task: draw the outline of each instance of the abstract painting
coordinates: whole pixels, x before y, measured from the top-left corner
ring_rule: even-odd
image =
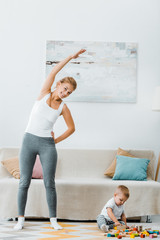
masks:
[[[47,41],[46,46],[46,77],[53,67],[62,60],[81,49],[81,48],[86,49],[86,52],[81,55],[77,59],[73,59],[58,73],[56,77],[56,82],[66,76],[70,76],[74,78],[77,82],[77,89],[64,101],[90,102],[94,102],[127,103],[136,103],[137,81],[137,43],[125,42],[112,42],[78,41]]]

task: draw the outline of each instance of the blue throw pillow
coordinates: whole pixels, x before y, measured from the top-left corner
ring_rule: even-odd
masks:
[[[116,166],[115,173],[112,179],[115,180],[129,180],[146,181],[147,179],[147,168],[150,161],[151,160],[140,158],[136,158],[124,156],[118,155],[116,157],[117,161]]]

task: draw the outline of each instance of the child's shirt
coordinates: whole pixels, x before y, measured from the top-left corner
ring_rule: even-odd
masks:
[[[107,208],[111,208],[114,215],[117,219],[121,219],[122,212],[123,214],[124,212],[124,205],[117,206],[115,202],[114,198],[111,199],[106,203],[101,212],[101,215],[105,215],[104,216],[107,220],[112,221],[108,215],[107,210]]]

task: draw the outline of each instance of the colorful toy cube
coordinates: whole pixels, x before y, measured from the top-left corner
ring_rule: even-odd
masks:
[[[157,233],[153,233],[153,237],[156,238],[157,238]]]
[[[145,234],[141,233],[140,236],[140,238],[145,238]]]
[[[148,230],[147,232],[146,230],[142,233],[145,234],[147,236],[149,236]]]
[[[122,236],[120,235],[119,234],[117,238],[119,239],[122,239]]]
[[[154,238],[153,234],[150,234],[149,236],[150,238]]]
[[[131,233],[130,238],[135,238],[134,234],[132,234]]]
[[[111,237],[111,234],[109,233],[108,232],[107,237]]]
[[[139,237],[139,234],[138,233],[134,233],[135,238],[136,237]]]

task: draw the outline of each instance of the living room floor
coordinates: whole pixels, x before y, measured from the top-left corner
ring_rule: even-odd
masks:
[[[24,229],[20,231],[15,231],[13,228],[16,222],[14,221],[0,221],[0,240],[11,240],[9,239],[16,240],[21,240],[25,239],[30,240],[36,240],[40,239],[47,240],[66,240],[64,239],[71,240],[89,240],[87,239],[94,240],[103,240],[107,238],[102,231],[99,230],[97,226],[96,222],[83,222],[63,221],[59,221],[59,223],[63,228],[63,230],[54,230],[54,229],[50,227],[50,223],[46,221],[32,221],[26,220],[25,223]],[[143,229],[149,227],[153,230],[160,230],[160,217],[158,216],[157,216],[153,218],[153,222],[151,223],[128,223],[129,226],[138,225],[142,225]],[[126,237],[123,239],[131,239],[127,237]],[[135,239],[140,239],[140,236]],[[160,238],[160,235],[157,237]]]

